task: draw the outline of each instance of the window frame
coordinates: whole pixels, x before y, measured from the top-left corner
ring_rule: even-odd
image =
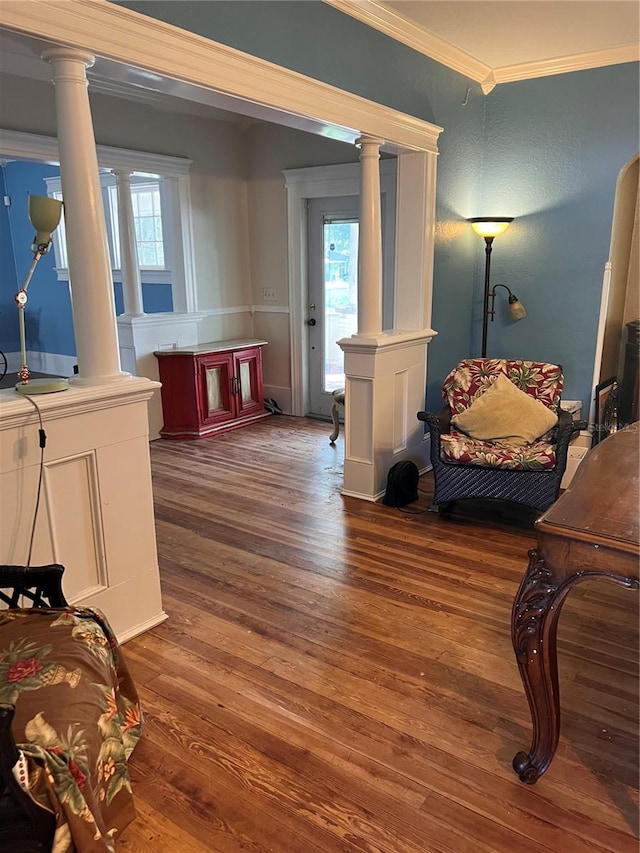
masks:
[[[165,191],[165,178],[160,175],[138,172],[133,172],[130,177],[131,186],[156,185],[160,194],[160,208],[162,228],[164,267],[139,267],[141,284],[172,284],[173,272],[169,264],[172,254],[169,247],[170,235],[167,220],[171,218],[168,213],[170,202]],[[100,170],[100,181],[112,275],[114,282],[122,282],[122,274],[119,241],[119,224],[113,213],[117,214],[117,186],[115,173],[110,170]],[[66,233],[63,210],[62,227],[58,227],[52,236],[54,251],[56,275],[59,281],[69,281],[68,260],[66,246]],[[57,176],[44,179],[47,186],[47,195],[63,201],[61,178]],[[116,204],[111,204],[115,196]]]
[[[167,199],[166,222],[170,260],[169,265],[172,270],[172,297],[174,314],[194,314],[198,312],[198,304],[195,271],[193,225],[193,217],[191,201],[190,172],[192,163],[190,159],[101,145],[97,145],[96,150],[99,168],[162,175]],[[2,155],[20,159],[59,165],[58,140],[54,137],[2,129]]]

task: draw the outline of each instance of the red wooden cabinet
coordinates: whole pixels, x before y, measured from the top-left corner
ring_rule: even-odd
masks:
[[[162,386],[163,427],[160,432],[161,438],[172,439],[199,438],[239,427],[256,420],[270,416],[263,406],[262,347],[268,342],[254,339],[242,339],[201,344],[191,347],[155,352],[159,365],[159,376]]]

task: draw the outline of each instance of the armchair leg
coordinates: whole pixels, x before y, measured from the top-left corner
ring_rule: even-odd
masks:
[[[437,503],[435,501],[429,506],[429,511],[432,512],[444,514],[450,512],[453,508],[455,501],[448,501]]]

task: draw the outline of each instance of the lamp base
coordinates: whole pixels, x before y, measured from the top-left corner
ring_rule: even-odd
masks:
[[[19,382],[15,385],[15,389],[18,393],[29,396],[34,395],[58,392],[68,390],[69,386],[68,379],[60,377],[51,377],[49,378],[43,378],[33,379],[26,383]]]

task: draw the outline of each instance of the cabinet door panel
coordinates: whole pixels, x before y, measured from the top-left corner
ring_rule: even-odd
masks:
[[[261,350],[257,348],[252,348],[234,354],[234,371],[237,381],[236,405],[238,416],[264,411],[261,358]]]
[[[233,364],[230,355],[208,357],[199,360],[200,384],[200,414],[202,423],[208,425],[225,421],[235,416],[234,401],[231,392],[231,384]]]

